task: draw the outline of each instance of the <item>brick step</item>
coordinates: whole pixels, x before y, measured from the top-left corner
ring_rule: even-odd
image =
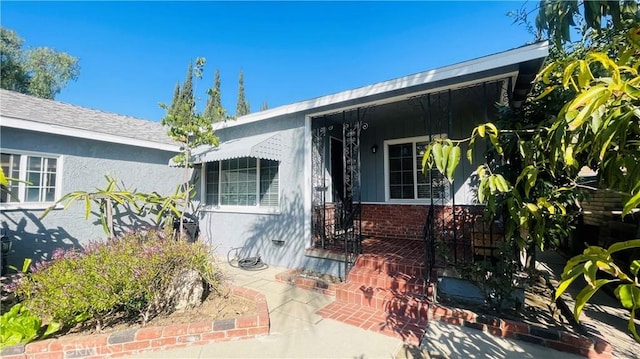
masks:
[[[413,293],[422,294],[427,283],[420,277],[416,277],[404,274],[405,273],[388,273],[380,272],[368,268],[354,267],[349,273],[347,279],[347,283],[358,284],[378,289],[391,290],[402,293]]]
[[[339,301],[363,307],[366,307],[386,313],[395,317],[400,317],[410,319],[419,322],[426,322],[429,303],[427,300],[423,299],[422,295],[401,293],[396,291],[379,288],[353,283],[346,283],[336,287],[336,299]],[[427,296],[431,296],[432,290],[429,286]]]
[[[358,256],[353,268],[365,268],[386,273],[402,273],[411,276],[417,277],[422,275],[424,268],[424,264],[420,261],[414,261],[406,260],[403,258],[396,258],[392,256],[369,254],[362,254]]]
[[[335,301],[317,311],[317,314],[323,317],[339,321],[362,329],[397,338],[408,344],[418,346],[423,335],[426,322],[418,322],[409,318],[401,317],[388,313],[370,308],[348,303],[341,301]]]

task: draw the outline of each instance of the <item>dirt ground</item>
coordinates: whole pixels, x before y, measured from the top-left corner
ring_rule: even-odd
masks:
[[[257,315],[257,307],[255,302],[242,297],[227,293],[223,289],[221,294],[212,293],[204,300],[200,306],[193,309],[182,312],[176,312],[169,314],[165,314],[155,317],[142,326],[139,320],[134,320],[128,319],[117,320],[114,324],[108,325],[98,332],[94,326],[89,327],[85,326],[78,326],[63,334],[63,336],[80,336],[101,333],[108,333],[143,327],[150,327],[171,325],[233,318],[253,315]]]

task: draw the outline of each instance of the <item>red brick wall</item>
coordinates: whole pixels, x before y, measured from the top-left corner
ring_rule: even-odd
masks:
[[[422,229],[426,219],[429,207],[426,205],[410,205],[362,204],[362,233],[369,235],[393,238],[422,239]]]
[[[429,205],[382,204],[362,204],[362,233],[368,235],[392,238],[422,239],[423,227],[427,217]],[[465,236],[470,229],[470,225],[482,212],[483,207],[479,206],[456,206],[456,223],[459,228],[462,222],[469,227],[464,229],[458,228],[459,233]],[[451,229],[453,225],[452,206],[435,206],[436,227],[445,227]]]

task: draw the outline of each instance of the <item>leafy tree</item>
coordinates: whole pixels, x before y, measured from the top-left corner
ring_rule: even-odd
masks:
[[[203,69],[206,62],[205,58],[196,58],[195,67],[190,63],[188,69],[187,77],[179,95],[179,102],[169,106],[162,103],[159,105],[168,112],[161,120],[162,125],[168,127],[168,135],[175,141],[181,144],[182,153],[173,158],[173,162],[184,167],[184,181],[182,185],[185,193],[185,199],[189,199],[191,187],[189,184],[189,179],[190,167],[192,167],[191,158],[191,152],[194,148],[205,145],[213,146],[217,146],[219,143],[218,137],[214,134],[212,123],[208,118],[197,112],[193,95],[193,76],[200,80],[202,77]],[[180,230],[182,235],[183,230],[184,212],[186,211],[189,201],[185,200],[183,209],[180,218]]]
[[[1,88],[28,94],[29,77],[23,67],[23,56],[22,46],[24,40],[18,36],[16,32],[0,26],[0,70],[1,74],[0,79]]]
[[[237,102],[236,113],[236,117],[244,116],[250,113],[250,106],[249,102],[245,99],[244,78],[243,72],[241,69],[239,76],[239,86]]]
[[[229,117],[226,110],[222,105],[221,96],[221,85],[220,74],[219,69],[216,69],[214,80],[214,84],[213,88],[208,91],[209,96],[205,108],[204,113],[204,117],[210,119],[213,123],[222,121],[226,121]]]
[[[640,205],[640,81],[638,73],[640,62],[640,36],[638,2],[620,2],[590,1],[579,4],[575,1],[541,1],[537,22],[538,31],[554,40],[549,62],[534,81],[532,93],[521,110],[501,108],[502,121],[478,125],[467,140],[440,139],[430,145],[423,159],[423,168],[436,167],[451,180],[461,157],[461,144],[468,143],[468,157],[471,162],[474,140],[482,138],[492,144],[486,163],[478,167],[478,200],[486,205],[486,215],[503,219],[507,238],[518,245],[523,254],[534,255],[536,247],[544,248],[554,236],[564,236],[563,230],[580,210],[575,204],[580,197],[579,171],[584,165],[597,171],[598,185],[615,190],[623,195],[623,216],[635,212]],[[629,330],[640,343],[634,322],[635,311],[640,309],[640,287],[639,280],[640,260],[633,258],[628,269],[621,268],[613,258],[617,252],[640,248],[640,239],[613,244],[607,249],[591,245],[580,255],[568,260],[555,296],[560,296],[576,278],[582,275],[588,283],[577,296],[574,314],[577,320],[585,304],[599,288],[612,282],[617,285],[615,292],[622,306],[630,310]],[[569,26],[580,24],[581,40],[565,46],[569,38]],[[597,278],[598,271],[608,273],[608,278]],[[576,17],[584,15],[584,24]],[[600,27],[602,19],[607,19],[604,27]],[[581,5],[584,13],[578,13]]]
[[[591,36],[590,47],[587,51],[552,62],[538,76],[547,89],[538,97],[542,97],[561,88],[573,95],[557,114],[556,120],[548,130],[549,144],[550,170],[560,172],[587,166],[596,170],[598,183],[604,187],[618,191],[623,197],[623,216],[636,212],[640,204],[640,76],[638,72],[640,64],[640,12],[636,1],[587,1],[582,4],[583,14],[586,24],[586,35]],[[581,254],[570,259],[564,269],[561,282],[556,291],[556,298],[560,296],[576,278],[582,275],[587,284],[577,295],[573,316],[578,320],[584,305],[602,286],[612,283],[616,285],[615,294],[622,306],[631,311],[628,326],[636,341],[640,341],[634,321],[636,311],[640,309],[640,259],[632,257],[628,269],[620,267],[614,257],[620,250],[633,251],[637,254],[640,247],[640,238],[630,241],[615,243],[606,249],[598,246],[590,246]],[[566,8],[567,4],[548,2],[540,10],[541,27],[553,35],[557,46],[569,39],[566,32],[566,16],[578,16],[576,5],[568,8],[565,18],[549,11]],[[608,274],[607,278],[598,278],[598,271]],[[601,27],[602,18],[608,19],[605,27]]]
[[[268,109],[269,107],[267,100],[265,100],[262,104],[260,108],[260,111],[264,111]]]
[[[77,80],[79,73],[78,59],[64,52],[59,52],[46,47],[35,48],[24,50],[22,46],[24,41],[15,31],[0,27],[0,68],[1,73],[0,87],[6,89],[49,99],[53,99],[70,80]]]

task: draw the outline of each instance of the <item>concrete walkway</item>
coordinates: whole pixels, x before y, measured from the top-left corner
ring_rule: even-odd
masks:
[[[640,358],[640,345],[633,339],[628,330],[629,311],[623,308],[617,300],[602,290],[598,290],[584,307],[580,320],[581,325],[594,334],[600,333],[603,338],[609,342],[613,349],[612,353],[614,358]],[[556,288],[567,260],[555,251],[549,250],[537,254],[537,268],[548,273],[552,283]],[[566,293],[562,298],[572,312],[575,305],[575,299],[580,290],[587,284],[581,276],[570,285]],[[640,320],[636,320],[636,325],[640,325]]]
[[[271,323],[270,335],[253,339],[216,343],[158,352],[150,352],[138,355],[133,358],[351,358],[408,358],[551,358],[580,358],[574,355],[523,342],[495,337],[477,330],[435,322],[428,326],[421,348],[406,345],[399,339],[374,332],[360,329],[337,321],[325,319],[315,314],[318,309],[332,302],[334,298],[293,287],[275,280],[275,275],[286,270],[272,267],[259,271],[247,271],[230,267],[224,262],[220,263],[227,272],[234,285],[243,286],[257,290],[265,294],[269,307]]]

